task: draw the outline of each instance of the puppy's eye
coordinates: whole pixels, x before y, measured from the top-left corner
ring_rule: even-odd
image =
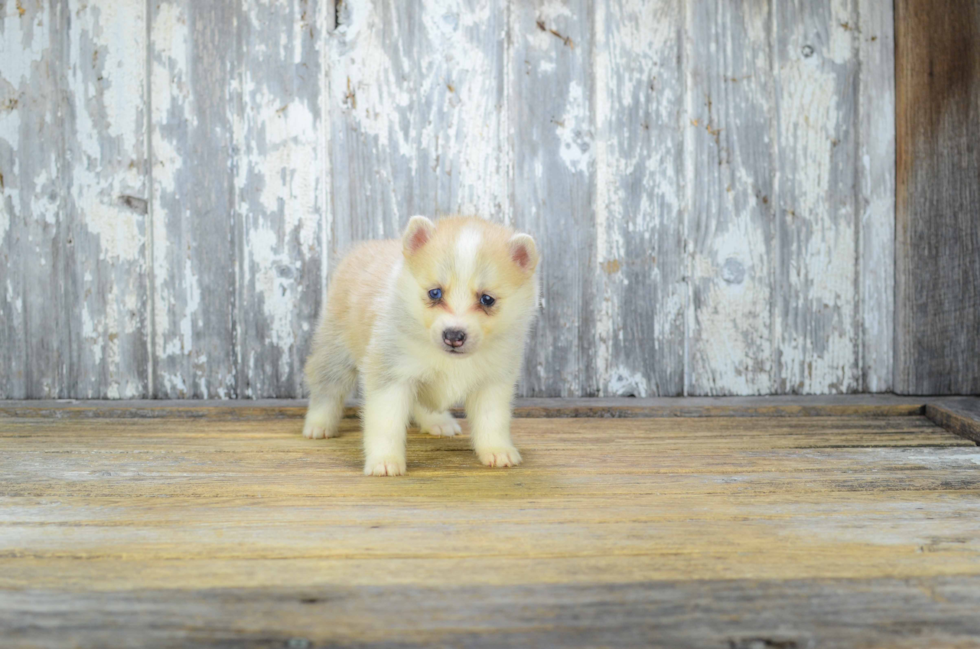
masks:
[[[481,304],[486,307],[491,307],[495,303],[495,299],[489,295],[483,294],[480,299]]]
[[[436,289],[429,290],[428,293],[429,298],[433,300],[437,300],[441,299],[442,295],[442,288],[434,288]]]

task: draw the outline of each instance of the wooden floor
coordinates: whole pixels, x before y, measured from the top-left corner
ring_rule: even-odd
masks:
[[[341,439],[303,440],[300,418],[263,418],[259,408],[242,417],[0,417],[0,647],[212,646],[216,647],[427,646],[641,646],[747,648],[980,646],[980,448],[917,414],[877,416],[517,419],[513,431],[526,463],[512,470],[480,467],[465,440],[409,435],[409,476],[387,480],[361,476],[358,421],[346,419]]]

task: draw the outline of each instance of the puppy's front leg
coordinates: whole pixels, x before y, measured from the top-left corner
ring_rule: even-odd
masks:
[[[466,401],[467,418],[470,423],[473,446],[481,462],[492,467],[504,467],[515,466],[521,463],[521,456],[512,443],[510,434],[511,404],[513,385],[508,383],[499,383],[486,386],[471,394]]]
[[[395,382],[373,387],[370,381],[365,381],[364,429],[365,475],[384,476],[392,476],[403,475],[406,470],[406,428],[414,395],[410,385],[402,382]]]

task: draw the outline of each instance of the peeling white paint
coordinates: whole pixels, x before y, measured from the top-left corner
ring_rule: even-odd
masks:
[[[428,175],[437,195],[432,197],[437,211],[483,214],[488,217],[505,217],[509,193],[506,162],[507,152],[501,126],[506,117],[496,99],[499,68],[493,52],[486,47],[485,32],[492,23],[492,0],[484,0],[476,4],[457,0],[438,0],[423,4],[420,18],[424,29],[426,58],[422,61],[419,77],[420,95],[433,98],[431,102],[420,103],[421,113],[418,117],[420,140],[428,164],[417,173]]]
[[[593,82],[595,86],[595,105],[597,129],[597,139],[595,149],[595,174],[596,180],[595,213],[596,257],[600,266],[618,258],[622,253],[622,240],[617,231],[610,228],[610,216],[614,223],[623,217],[618,202],[622,200],[618,187],[613,187],[614,179],[609,158],[616,160],[619,154],[611,138],[613,106],[610,100],[611,80],[610,43],[607,36],[607,11],[600,7],[595,13],[597,39],[593,67]],[[596,371],[599,377],[600,395],[608,394],[601,387],[603,383],[608,384],[612,360],[613,340],[615,333],[613,297],[609,288],[604,287],[597,308],[595,342]]]
[[[0,77],[15,86],[23,88],[29,86],[35,65],[43,61],[48,51],[50,22],[47,12],[39,12],[36,17],[32,14],[21,16],[14,2],[6,2],[5,6],[6,10],[3,22],[3,30],[0,34]]]
[[[858,160],[851,160],[852,169],[835,167],[845,160],[849,123],[845,121],[848,84],[854,62],[850,53],[839,62],[834,57],[843,56],[843,45],[833,45],[843,32],[850,39],[850,32],[839,27],[850,19],[850,8],[834,0],[825,28],[832,35],[828,53],[815,48],[809,56],[803,51],[810,34],[803,32],[802,25],[793,25],[776,80],[778,116],[777,136],[780,153],[780,174],[777,181],[777,206],[789,237],[789,249],[781,253],[788,264],[784,270],[789,292],[781,297],[788,302],[788,310],[778,308],[774,329],[780,349],[780,389],[805,393],[845,392],[859,388],[860,375],[858,366],[859,332],[855,330],[855,274],[856,244],[852,182],[857,172]]]
[[[672,373],[679,377],[683,368],[670,360],[678,346],[668,340],[679,339],[685,303],[681,277],[684,270],[665,258],[658,246],[676,247],[683,235],[680,165],[682,154],[676,119],[685,94],[677,62],[678,46],[677,35],[683,19],[680,3],[625,2],[595,5],[593,71],[596,132],[594,150],[597,277],[595,355],[599,394],[619,395],[627,384],[633,393],[654,394],[665,388],[658,384]],[[625,331],[624,318],[637,318],[644,323]],[[642,354],[630,353],[639,347],[647,350]],[[644,383],[626,377],[644,377]]]
[[[0,192],[0,246],[2,246],[7,232],[10,228],[10,224],[12,216],[8,211],[6,206],[7,200],[6,190],[2,192]]]
[[[141,386],[129,374],[135,342],[151,332],[161,394],[239,396],[273,392],[296,378],[311,327],[311,277],[325,279],[332,247],[342,252],[353,236],[390,236],[410,212],[472,211],[510,223],[550,216],[543,229],[558,237],[563,225],[549,210],[569,193],[548,194],[569,177],[594,190],[596,232],[573,234],[594,252],[594,267],[569,274],[541,295],[556,323],[549,339],[571,350],[566,360],[529,358],[529,376],[569,392],[651,395],[668,391],[670,373],[683,373],[691,393],[832,392],[890,387],[894,194],[892,11],[868,0],[827,0],[818,6],[746,5],[715,16],[693,2],[628,0],[588,5],[548,0],[533,8],[484,0],[432,0],[412,14],[397,2],[344,2],[336,31],[331,6],[317,5],[315,18],[293,0],[247,0],[236,15],[249,22],[232,27],[252,40],[234,53],[226,107],[201,107],[191,71],[207,69],[188,23],[199,5],[167,0],[152,4],[150,70],[146,70],[145,4],[72,0],[63,90],[73,118],[70,163],[51,155],[32,161],[27,179],[14,155],[0,198],[0,246],[11,246],[11,229],[48,275],[60,267],[50,253],[53,232],[74,234],[81,280],[74,349],[91,380],[82,396],[137,397]],[[213,281],[202,266],[193,227],[175,227],[198,217],[186,178],[199,172],[194,147],[227,145],[234,195],[236,281],[226,300],[242,300],[232,320],[242,351],[221,354],[194,337],[208,319]],[[0,147],[24,148],[21,131],[32,116],[25,107],[52,59],[49,8],[31,8],[24,19],[8,1],[0,37]],[[777,157],[767,163],[762,146],[748,155],[726,140],[757,110],[776,125],[757,134]],[[732,22],[742,35],[677,45],[704,21]],[[712,198],[709,228],[693,228],[706,213],[691,199],[722,176],[732,188]],[[548,101],[535,133],[513,122],[523,101]],[[33,309],[9,275],[2,285],[9,315]],[[738,85],[735,108],[721,95],[704,96],[735,63],[743,68],[722,83]],[[188,142],[205,108],[229,118]],[[758,214],[789,224],[785,243],[759,225]],[[783,296],[772,295],[776,245],[787,282]],[[767,205],[757,187],[766,163],[776,185]],[[575,312],[570,294],[592,283],[595,298]],[[846,103],[856,73],[862,101],[856,122]],[[580,350],[578,318],[591,307],[595,322]],[[152,138],[152,189],[139,155]],[[537,87],[517,81],[529,75],[548,88],[548,98],[528,97]],[[715,167],[691,160],[692,152],[716,152]],[[294,76],[325,90],[320,97],[292,84]],[[669,366],[682,347],[690,346],[686,368]],[[857,123],[859,159],[851,161],[840,150],[853,147]],[[139,104],[150,88],[153,113],[146,117]],[[152,289],[152,323],[140,297]],[[58,102],[42,103],[54,124]],[[57,379],[47,379],[42,389],[57,395]],[[846,186],[849,165],[860,186]],[[577,373],[594,360],[595,376]],[[527,179],[515,179],[518,156]],[[144,197],[155,218],[140,213]],[[513,194],[516,180],[529,190]],[[31,226],[18,225],[21,209]]]
[[[560,123],[556,124],[558,137],[561,143],[560,150],[560,155],[569,170],[578,173],[586,173],[590,171],[590,167],[593,157],[593,136],[591,128],[591,117],[588,102],[581,85],[573,80],[569,85],[564,114]]]
[[[193,349],[193,319],[198,312],[201,301],[201,291],[199,281],[190,259],[186,258],[183,275],[183,284],[185,288],[184,305],[180,322],[179,339],[179,350],[174,350],[180,354],[190,354]]]
[[[609,373],[606,387],[604,393],[610,396],[630,396],[643,398],[649,396],[649,389],[646,379],[642,374],[635,372],[631,372],[627,369],[619,367],[614,369]]]
[[[860,20],[858,41],[861,72],[859,79],[859,150],[861,158],[861,185],[860,274],[862,371],[866,390],[874,392],[892,390],[893,364],[895,235],[895,142],[894,3],[883,3],[872,0],[858,0],[858,13]]]
[[[254,279],[256,293],[262,298],[261,303],[264,317],[270,321],[270,339],[266,341],[256,341],[262,344],[271,344],[286,350],[295,343],[293,331],[294,320],[293,316],[297,298],[295,282],[281,277],[277,271],[283,267],[295,267],[295,263],[285,253],[277,252],[280,248],[276,232],[261,228],[250,231],[250,252],[251,263],[255,271]]]

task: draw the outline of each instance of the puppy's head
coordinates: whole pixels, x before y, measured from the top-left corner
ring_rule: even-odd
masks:
[[[422,216],[413,216],[406,228],[402,240],[408,280],[403,287],[410,312],[427,331],[430,341],[439,353],[459,357],[471,355],[494,341],[520,336],[536,306],[537,293],[535,273],[539,258],[534,240],[529,236],[478,218],[454,217],[433,222]]]

